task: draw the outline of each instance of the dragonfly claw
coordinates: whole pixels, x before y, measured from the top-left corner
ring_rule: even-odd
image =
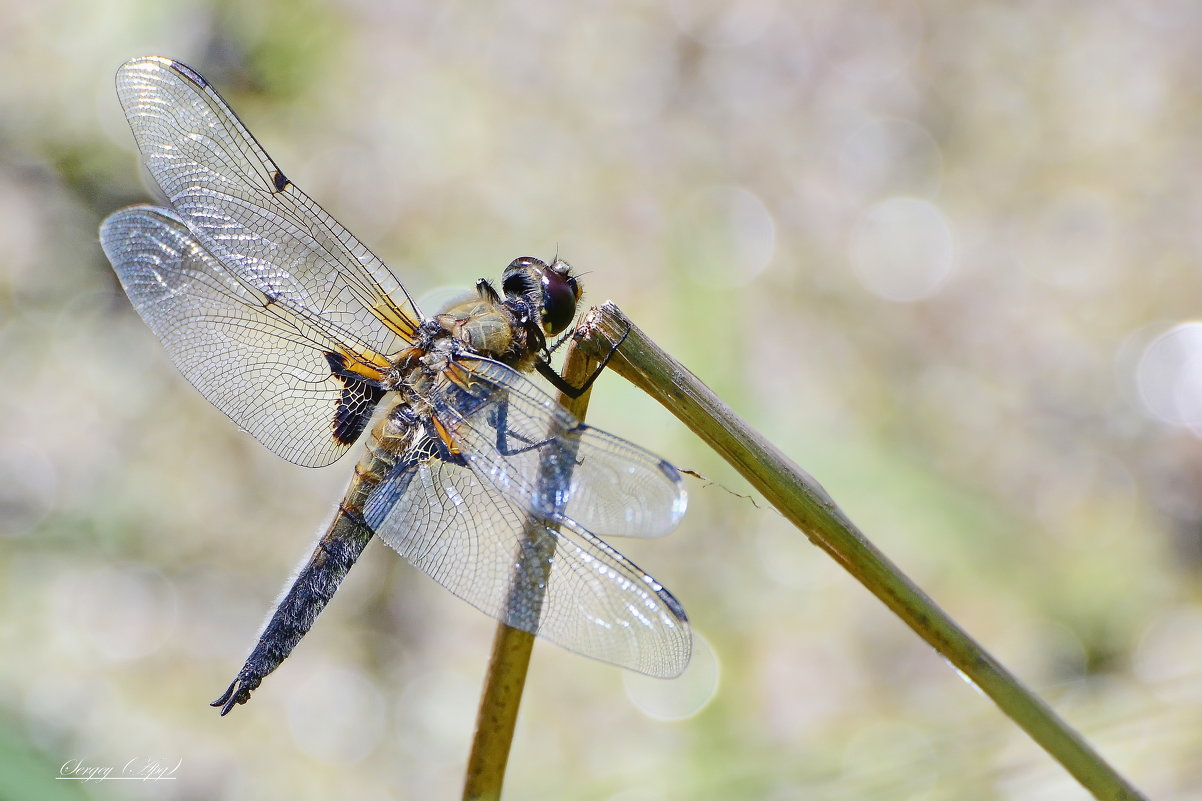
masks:
[[[248,674],[245,670],[240,672],[222,695],[209,705],[216,707],[221,707],[221,716],[227,715],[235,705],[244,704],[249,700],[252,691],[258,687],[262,679],[256,675]]]

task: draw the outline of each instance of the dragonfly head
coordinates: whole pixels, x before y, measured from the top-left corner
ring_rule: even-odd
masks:
[[[557,258],[549,265],[534,257],[521,257],[513,261],[504,271],[502,287],[506,297],[524,300],[532,310],[537,310],[542,331],[546,336],[554,336],[565,330],[575,317],[577,304],[582,294],[581,288],[568,263]]]

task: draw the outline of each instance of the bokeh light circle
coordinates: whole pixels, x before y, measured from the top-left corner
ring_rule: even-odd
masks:
[[[642,713],[659,720],[679,720],[691,717],[705,708],[717,693],[720,677],[720,668],[718,658],[708,641],[694,630],[692,659],[683,674],[675,679],[663,680],[631,672],[623,672],[623,683],[628,698]]]
[[[1135,380],[1139,398],[1146,412],[1155,418],[1169,424],[1193,429],[1202,433],[1202,322],[1187,322],[1175,326],[1154,339],[1145,346],[1135,369]]]
[[[850,247],[850,260],[855,277],[867,291],[884,299],[897,302],[912,302],[928,298],[936,292],[952,270],[953,254],[952,234],[944,214],[934,204],[918,198],[895,196],[873,204],[863,213],[854,230]]]

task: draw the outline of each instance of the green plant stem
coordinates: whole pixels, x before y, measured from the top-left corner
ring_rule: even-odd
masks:
[[[463,797],[466,801],[496,801],[500,796],[534,640],[534,635],[498,622],[481,698],[466,775]],[[597,362],[575,340],[567,344],[567,353],[562,374],[569,383],[579,386],[591,373]],[[579,420],[583,420],[591,393],[587,392],[576,399],[560,394],[559,403]],[[528,583],[511,587],[511,596],[533,592],[533,587]],[[549,572],[550,560],[543,560],[542,567]]]
[[[1088,743],[961,628],[886,557],[872,545],[817,482],[735,414],[693,374],[653,343],[611,302],[593,310],[578,333],[582,347],[603,358],[621,340],[608,366],[664,405],[732,465],[788,519],[883,602],[982,691],[1098,799],[1132,801],[1145,797],[1092,749]]]

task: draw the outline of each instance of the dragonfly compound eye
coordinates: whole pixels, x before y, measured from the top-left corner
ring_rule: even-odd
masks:
[[[582,294],[577,280],[569,274],[570,269],[566,262],[556,260],[553,264],[543,270],[541,279],[543,292],[541,311],[542,325],[546,333],[553,336],[563,331],[571,322],[575,316],[577,302]]]
[[[547,267],[543,262],[532,257],[521,257],[513,261],[504,271],[502,287],[503,293],[508,297],[516,297],[525,299],[532,303],[538,304],[539,275]]]

